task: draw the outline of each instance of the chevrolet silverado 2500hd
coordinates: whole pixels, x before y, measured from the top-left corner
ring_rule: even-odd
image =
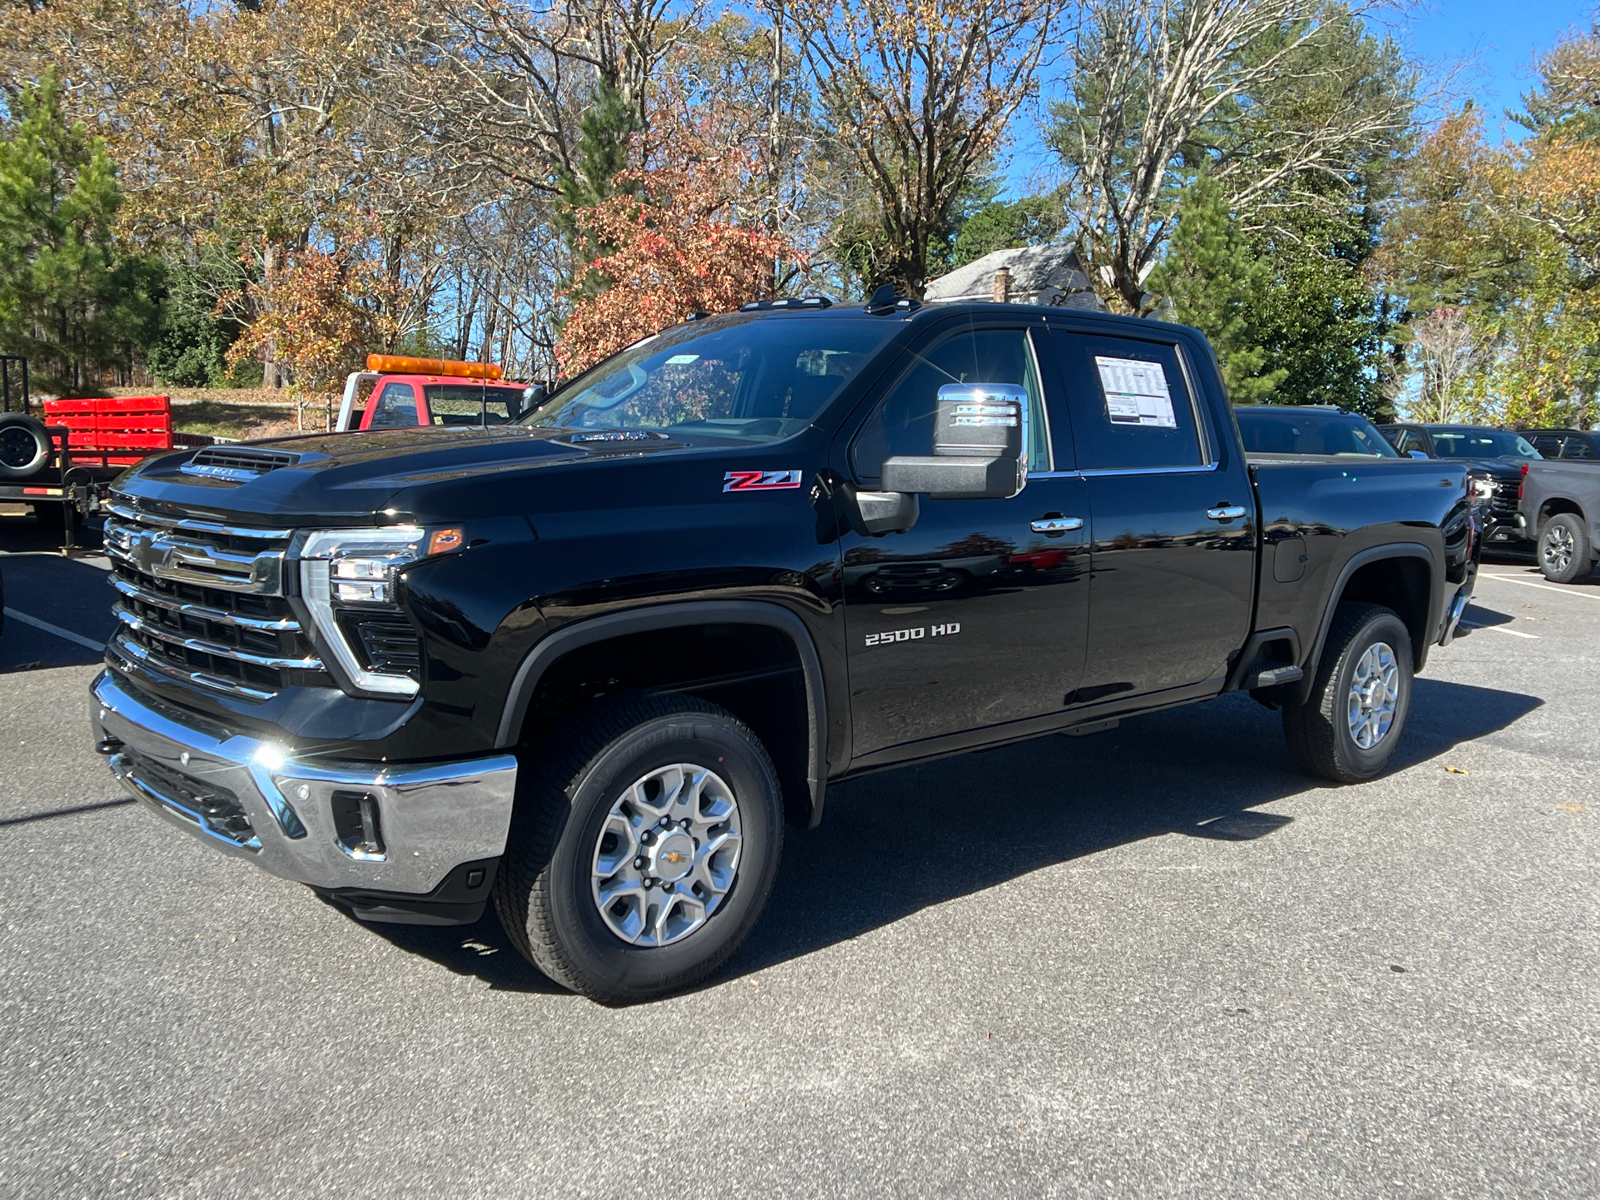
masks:
[[[174,453],[147,461],[115,484],[106,536],[119,626],[92,694],[93,735],[115,774],[155,812],[223,851],[310,886],[366,921],[470,922],[491,899],[516,946],[555,981],[604,1001],[639,1000],[689,985],[721,964],[757,922],[778,868],[784,825],[815,826],[830,782],[882,768],[1078,728],[1243,690],[1280,711],[1293,759],[1319,777],[1353,783],[1383,771],[1399,742],[1429,648],[1450,641],[1474,583],[1478,550],[1465,464],[1393,458],[1245,455],[1209,346],[1195,330],[1144,320],[1003,304],[837,306],[811,299],[773,302],[668,329],[591,368],[512,423],[322,435]]]

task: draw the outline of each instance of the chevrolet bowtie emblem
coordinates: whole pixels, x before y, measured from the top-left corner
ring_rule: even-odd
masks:
[[[676,864],[686,860],[686,855],[676,852],[667,852],[661,856],[664,861],[675,865]]]

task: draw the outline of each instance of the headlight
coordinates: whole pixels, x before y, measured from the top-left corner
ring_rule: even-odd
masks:
[[[394,526],[378,528],[313,531],[299,550],[301,593],[320,639],[357,688],[373,693],[398,697],[414,696],[420,687],[420,649],[415,634],[396,602],[396,577],[402,568],[423,558],[461,549],[465,543],[461,528],[431,529],[418,526]]]
[[[1496,490],[1496,484],[1494,480],[1486,477],[1475,477],[1472,482],[1472,491],[1475,499],[1486,500],[1492,497]]]

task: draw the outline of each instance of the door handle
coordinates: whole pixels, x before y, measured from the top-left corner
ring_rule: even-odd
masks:
[[[1221,505],[1207,510],[1207,515],[1210,519],[1221,522],[1226,522],[1244,517],[1246,513],[1245,507],[1237,505]]]
[[[1047,517],[1031,521],[1031,530],[1038,533],[1061,533],[1079,530],[1083,527],[1083,519],[1076,517]]]

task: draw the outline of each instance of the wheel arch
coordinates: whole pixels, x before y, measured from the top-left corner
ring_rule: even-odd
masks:
[[[1434,551],[1423,543],[1395,543],[1358,552],[1345,563],[1331,591],[1304,666],[1305,674],[1298,686],[1297,701],[1302,704],[1309,698],[1328,635],[1340,604],[1349,601],[1366,601],[1392,608],[1407,627],[1413,642],[1413,670],[1422,670],[1432,638],[1431,616],[1441,609],[1444,576]]]
[[[557,629],[536,644],[519,665],[503,708],[495,742],[497,748],[506,749],[518,743],[540,684],[559,664],[577,654],[637,636],[698,627],[749,625],[771,630],[787,642],[797,660],[803,682],[806,730],[802,755],[804,795],[800,803],[790,803],[792,822],[812,828],[821,820],[826,786],[827,701],[821,662],[812,635],[802,619],[783,605],[753,599],[667,603],[583,619]],[[776,761],[782,757],[779,747],[768,745]]]
[[[1582,508],[1576,501],[1564,496],[1552,496],[1546,498],[1540,503],[1535,526],[1535,534],[1551,517],[1564,513],[1569,513],[1577,516],[1582,520],[1587,520]]]

